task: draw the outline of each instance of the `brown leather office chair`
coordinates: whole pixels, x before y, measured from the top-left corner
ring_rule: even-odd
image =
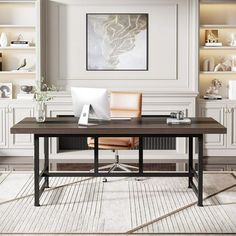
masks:
[[[142,94],[135,92],[111,92],[110,103],[111,114],[111,118],[134,118],[141,117],[142,107]],[[118,150],[131,149],[139,145],[139,141],[138,137],[101,137],[98,141],[99,148],[103,149],[107,149],[115,151],[115,163],[99,167],[99,170],[109,169],[108,172],[109,173],[118,169],[131,172],[130,168],[131,169],[138,169],[138,168],[130,165],[119,163],[119,157]],[[94,138],[88,138],[88,147],[94,147]],[[106,181],[106,178],[103,179]]]

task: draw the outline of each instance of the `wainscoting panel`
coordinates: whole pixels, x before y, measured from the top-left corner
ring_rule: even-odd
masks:
[[[104,86],[109,89],[132,89],[148,91],[169,91],[193,92],[197,91],[197,47],[198,43],[197,32],[195,25],[198,25],[198,1],[186,0],[148,0],[144,2],[140,0],[129,0],[113,1],[99,0],[101,1],[91,0],[86,1],[80,0],[48,0],[46,5],[47,19],[44,28],[47,36],[46,39],[47,49],[45,53],[47,79],[52,83],[67,90],[72,86],[100,87]],[[148,62],[149,66],[147,71],[86,71],[86,13],[143,13],[148,14],[149,18],[148,27]]]

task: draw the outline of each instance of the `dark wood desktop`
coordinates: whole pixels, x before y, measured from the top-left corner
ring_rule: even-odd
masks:
[[[43,123],[37,123],[34,118],[25,118],[11,128],[11,133],[18,134],[34,134],[34,174],[35,196],[35,206],[39,206],[39,199],[44,189],[49,187],[49,177],[82,176],[91,176],[96,177],[101,176],[105,177],[110,176],[123,176],[136,177],[141,176],[158,177],[156,176],[188,177],[188,186],[194,190],[198,198],[198,206],[203,206],[203,134],[213,134],[226,133],[226,128],[212,118],[192,118],[192,123],[189,125],[172,125],[166,124],[166,117],[149,117],[137,118],[129,120],[119,120],[103,121],[94,126],[84,127],[78,126],[78,118],[70,117],[59,117],[57,118],[49,118]],[[48,137],[63,137],[69,136],[94,137],[95,142],[94,155],[94,172],[49,172],[49,162]],[[189,159],[188,172],[143,172],[143,137],[187,137],[189,140]],[[98,137],[139,137],[139,172],[122,172],[110,173],[98,171],[99,162]],[[44,149],[45,163],[44,168],[40,173],[39,166],[39,138],[44,137]],[[193,138],[198,138],[198,170],[196,171],[193,165]],[[193,176],[198,183],[196,187],[193,181]],[[40,189],[40,182],[44,177],[44,181]]]

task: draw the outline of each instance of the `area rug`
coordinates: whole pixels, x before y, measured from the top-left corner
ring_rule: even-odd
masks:
[[[236,232],[236,180],[234,174],[204,174],[204,207],[198,207],[196,204],[197,200],[196,196],[191,189],[187,188],[187,178],[146,178],[138,181],[133,178],[109,178],[107,183],[103,183],[101,178],[50,178],[50,185],[51,188],[44,192],[40,200],[41,207],[34,207],[33,202],[33,174],[29,174],[29,178],[24,184],[21,190],[14,199],[0,203],[0,234],[11,233],[32,234],[36,233],[47,234],[52,234],[59,233],[63,234],[78,233],[82,234],[105,233],[128,234],[162,234],[178,233],[191,234],[195,233],[210,234],[227,234]]]

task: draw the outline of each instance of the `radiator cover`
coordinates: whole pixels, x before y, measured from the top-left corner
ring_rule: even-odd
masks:
[[[144,137],[144,141],[143,144],[144,150],[175,150],[176,148],[176,138],[170,137]],[[85,150],[89,149],[87,145],[87,138],[83,137],[63,137],[59,138],[59,150]]]

